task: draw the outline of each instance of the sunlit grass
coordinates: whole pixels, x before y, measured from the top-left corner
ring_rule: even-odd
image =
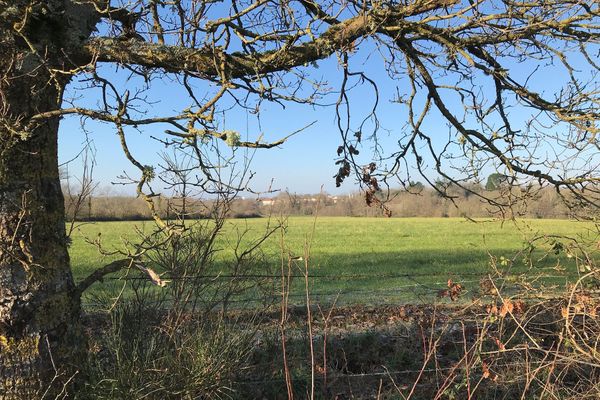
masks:
[[[330,301],[338,295],[341,302],[382,303],[393,301],[415,301],[432,299],[437,291],[443,288],[448,279],[463,283],[467,289],[476,290],[480,278],[490,272],[490,256],[511,258],[524,247],[527,240],[536,235],[567,235],[573,237],[592,238],[595,234],[593,225],[581,222],[560,220],[524,220],[517,222],[480,221],[476,223],[458,218],[412,218],[402,219],[327,217],[314,219],[309,217],[288,218],[284,232],[273,235],[263,246],[269,261],[261,273],[278,272],[281,261],[281,242],[285,243],[284,255],[303,256],[310,243],[309,271],[314,298]],[[100,237],[106,250],[122,248],[124,241],[135,241],[137,237],[134,227],[149,233],[154,227],[152,222],[103,222],[83,225],[74,235],[70,253],[76,280],[80,280],[96,268],[111,261],[114,257],[102,257],[95,247],[86,243],[84,237],[91,239]],[[509,265],[499,266],[516,278],[520,274],[553,276],[545,281],[563,287],[567,276],[574,276],[577,272],[573,259],[569,259],[564,252],[550,254],[539,261],[547,247],[536,251],[533,258],[536,262],[532,270],[523,262],[524,254],[519,256]],[[238,232],[248,230],[242,243],[258,237],[265,231],[267,219],[229,220],[217,245],[220,250],[217,259],[224,260],[230,255]],[[120,287],[120,281],[108,280],[94,286],[91,291],[92,295],[103,290],[113,291]],[[300,302],[302,293],[300,278],[295,281],[293,293]],[[301,275],[305,263],[294,261],[294,275]],[[566,274],[558,273],[557,265],[566,269]]]

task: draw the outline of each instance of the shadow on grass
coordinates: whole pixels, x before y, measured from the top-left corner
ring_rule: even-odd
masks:
[[[462,285],[465,295],[473,295],[478,293],[481,279],[495,272],[491,266],[491,257],[485,250],[469,249],[449,249],[442,251],[428,251],[368,252],[350,255],[343,253],[314,254],[309,261],[309,275],[310,291],[313,301],[326,304],[337,300],[341,304],[376,304],[428,302],[434,302],[439,292],[447,287],[449,279]],[[507,285],[517,285],[522,282],[535,280],[536,284],[548,286],[547,290],[563,287],[566,282],[577,277],[577,270],[573,260],[554,254],[542,258],[542,252],[533,254],[534,267],[529,267],[521,256],[505,265],[495,264]],[[271,263],[249,275],[236,276],[228,267],[227,260],[215,261],[211,269],[202,279],[223,284],[226,280],[255,281],[259,279],[266,283],[261,290],[250,290],[233,298],[231,304],[243,307],[268,300],[278,301],[281,281],[279,257],[273,254]],[[132,282],[146,279],[137,271],[130,271],[125,277],[114,274],[93,285],[84,297],[84,304],[89,303],[97,296],[110,297],[121,293],[129,295]],[[290,297],[290,304],[301,304],[305,303],[304,261],[293,261]],[[494,250],[492,255],[498,259],[502,257],[509,259],[515,255],[515,249]],[[94,264],[75,265],[80,270],[93,270]],[[169,289],[151,287],[155,291],[164,291]],[[179,279],[165,274],[164,279]],[[269,286],[272,293],[266,293],[264,288]],[[559,271],[556,265],[561,265],[565,270]]]

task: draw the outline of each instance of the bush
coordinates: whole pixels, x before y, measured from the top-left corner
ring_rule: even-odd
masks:
[[[152,305],[142,308],[130,302],[122,302],[110,312],[108,328],[100,335],[93,337],[92,348],[98,350],[90,356],[88,384],[80,393],[78,398],[85,399],[205,399],[227,397],[235,390],[234,383],[235,377],[247,362],[255,331],[221,319],[189,320],[183,324],[177,323],[178,329],[173,329],[175,323],[169,314],[156,315],[156,309]]]
[[[98,326],[98,317],[91,325],[96,331],[89,335],[91,351],[87,368],[88,380],[78,395],[78,399],[205,399],[227,397],[235,390],[234,384],[236,377],[248,361],[256,330],[256,318],[246,318],[240,324],[228,311],[228,305],[237,298],[241,298],[249,291],[271,290],[266,284],[272,282],[256,277],[260,267],[264,275],[265,262],[260,249],[262,242],[280,227],[275,226],[262,237],[242,245],[242,239],[246,232],[241,231],[231,253],[215,259],[215,241],[223,229],[225,209],[211,220],[197,221],[187,226],[180,226],[178,233],[159,231],[141,238],[134,266],[122,276],[128,286],[116,299],[109,297],[97,299],[104,309],[109,310],[104,319],[105,323]],[[148,274],[149,269],[162,280],[158,286],[153,285]],[[260,306],[255,308],[256,316],[261,312]]]

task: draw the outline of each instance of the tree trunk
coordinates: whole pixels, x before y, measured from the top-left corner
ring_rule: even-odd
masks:
[[[65,212],[58,171],[57,145],[59,116],[33,121],[32,116],[57,110],[61,107],[63,91],[77,65],[73,65],[73,54],[89,36],[99,19],[94,7],[69,0],[0,0],[0,400],[42,398],[52,400],[66,396],[68,383],[72,382],[85,353],[85,344],[80,323],[80,300],[76,293],[70,268],[64,220]]]
[[[0,39],[0,400],[17,399],[56,398],[76,372],[74,365],[85,349],[79,322],[80,307],[78,298],[72,294],[74,285],[69,263],[64,220],[64,205],[59,178],[57,153],[58,117],[47,119],[34,126],[27,121],[34,114],[56,110],[61,106],[62,92],[69,78],[56,77],[29,52],[19,51],[15,44]]]

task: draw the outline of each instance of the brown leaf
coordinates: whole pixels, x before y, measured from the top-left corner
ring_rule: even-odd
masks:
[[[523,314],[525,311],[525,304],[523,301],[519,300],[514,302],[513,301],[514,309],[513,313],[516,314]]]
[[[499,313],[500,317],[505,317],[507,314],[512,313],[512,312],[514,308],[513,303],[509,300],[505,300],[500,309]]]
[[[505,350],[505,346],[498,338],[494,338],[494,340],[497,346],[500,350]]]
[[[483,362],[482,365],[482,372],[483,370],[482,377],[485,379],[490,379],[495,382],[498,378],[498,375],[492,372],[486,362]]]
[[[494,304],[487,306],[486,311],[491,315],[497,315],[498,313],[498,307]]]
[[[148,267],[144,267],[140,265],[136,266],[149,277],[152,283],[160,287],[164,287],[171,281],[163,280],[161,279],[160,275],[155,272],[155,271]]]

